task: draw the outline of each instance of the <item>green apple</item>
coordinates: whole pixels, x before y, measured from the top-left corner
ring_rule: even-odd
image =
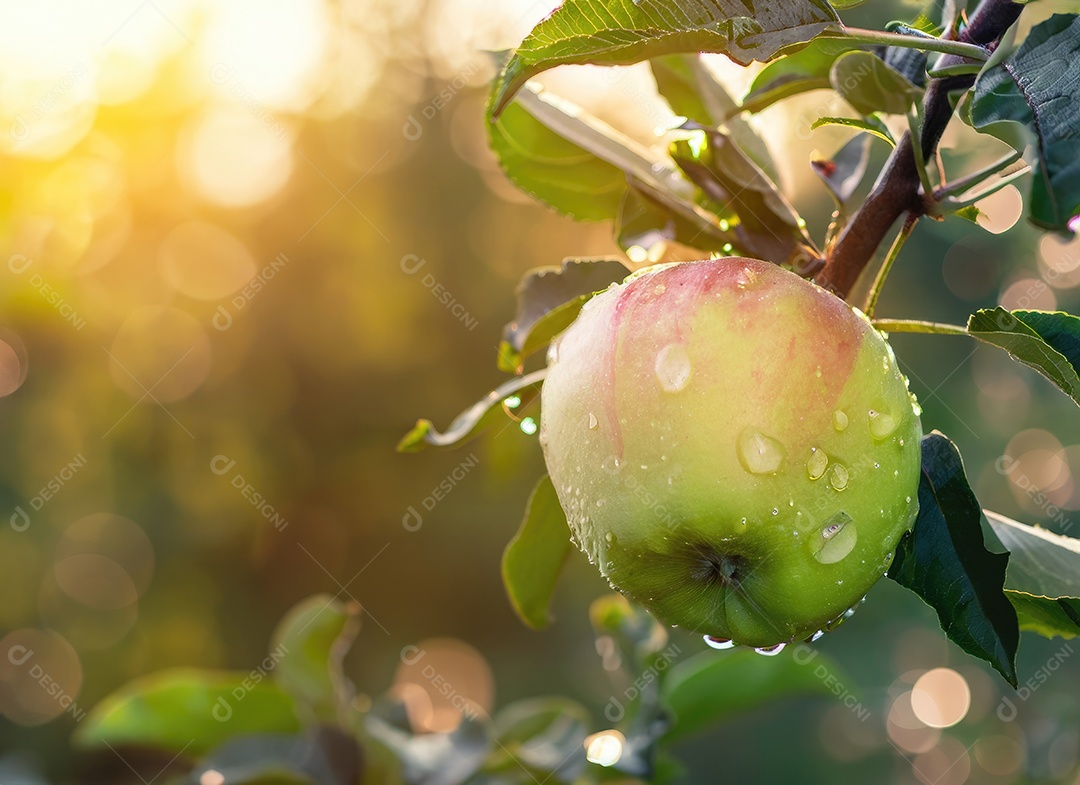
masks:
[[[885,338],[863,316],[834,295],[777,266],[757,260],[738,258],[653,266],[596,296],[551,348],[542,397],[541,441],[547,466],[575,541],[614,587],[649,609],[661,620],[721,640],[765,649],[811,636],[843,616],[888,569],[898,542],[917,516],[921,429],[918,406]]]

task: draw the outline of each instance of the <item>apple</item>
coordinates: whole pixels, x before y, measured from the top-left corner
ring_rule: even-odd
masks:
[[[887,571],[899,540],[915,520],[920,469],[921,412],[884,336],[860,313],[832,294],[773,264],[752,259],[729,258],[649,267],[591,299],[575,322],[550,346],[548,375],[542,389],[541,441],[547,466],[576,543],[613,586],[665,621],[715,639],[766,649],[814,635],[842,618]]]

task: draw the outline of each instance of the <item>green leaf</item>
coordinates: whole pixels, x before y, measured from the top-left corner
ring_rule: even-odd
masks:
[[[1056,15],[1032,29],[1022,45],[1000,64],[984,71],[977,80],[971,105],[971,121],[977,129],[997,135],[999,124],[1019,123],[1035,136],[1038,160],[1030,198],[1030,219],[1043,228],[1063,232],[1074,232],[1070,222],[1080,211],[1080,157],[1076,153],[1080,132],[1080,105],[1075,98],[1080,88],[1080,17],[1073,15]]]
[[[1048,637],[1059,635],[1070,638],[1080,635],[1080,540],[1053,533],[1043,528],[1028,526],[991,511],[985,511],[986,516],[999,539],[1011,553],[1005,586],[1010,600],[1017,609],[1022,629],[1030,629]]]
[[[1017,613],[1021,631],[1031,631],[1048,638],[1059,637],[1069,639],[1080,636],[1080,600],[1070,598],[1052,599],[1028,594],[1023,592],[1006,590],[1006,594]]]
[[[324,785],[356,785],[360,778],[363,765],[360,749],[352,736],[333,729],[321,728],[316,732],[303,736],[279,734],[264,734],[241,737],[226,743],[201,760],[192,781],[199,781],[200,773],[212,770],[220,773],[228,785],[263,785],[293,783],[306,783]]]
[[[622,262],[612,259],[565,259],[560,267],[542,267],[528,272],[517,287],[517,310],[513,321],[505,326],[499,351],[498,364],[500,369],[509,372],[519,372],[526,356],[548,345],[551,339],[571,324],[583,305],[595,294],[624,279],[631,272]]]
[[[811,130],[815,130],[821,126],[834,125],[854,128],[872,135],[889,143],[891,147],[896,147],[896,142],[888,128],[879,118],[873,117],[862,119],[829,116],[820,118],[811,125]]]
[[[352,687],[344,675],[341,664],[358,632],[360,608],[354,603],[342,601],[328,595],[316,595],[297,604],[280,621],[272,637],[271,655],[280,654],[281,659],[274,671],[274,676],[281,689],[292,697],[300,714],[310,721],[332,726],[339,721],[339,713],[353,700]]]
[[[881,111],[890,114],[905,114],[921,91],[875,54],[863,51],[853,51],[841,55],[832,65],[829,76],[832,87],[860,113],[867,116]]]
[[[980,340],[1003,349],[1019,362],[1037,371],[1054,383],[1080,405],[1080,376],[1077,369],[1080,362],[1080,317],[1061,312],[1028,311],[1024,310],[1009,311],[1000,307],[992,309],[981,309],[970,317],[967,327],[969,333]]]
[[[665,54],[693,52],[723,53],[740,64],[769,60],[784,47],[807,42],[839,21],[833,9],[825,0],[759,0],[752,4],[739,0],[694,0],[676,5],[660,0],[568,0],[534,28],[510,59],[495,86],[492,104],[496,117],[528,79],[554,66],[573,64],[628,65]]]
[[[259,733],[297,733],[301,726],[291,698],[271,681],[264,667],[246,673],[232,673],[179,669],[164,671],[135,680],[100,702],[77,729],[74,740],[82,747],[133,745],[152,747],[190,756],[200,756],[235,736]]]
[[[458,446],[488,427],[498,422],[504,422],[507,415],[502,406],[521,410],[538,397],[546,372],[546,368],[527,375],[512,379],[489,393],[482,399],[456,417],[444,433],[437,432],[430,420],[421,419],[413,429],[401,439],[397,446],[397,452],[419,452],[430,446],[442,448]],[[512,407],[505,402],[510,398],[516,404]]]
[[[850,691],[853,685],[825,655],[805,645],[794,646],[795,657],[785,653],[773,658],[764,658],[748,650],[735,650],[721,654],[713,651],[702,652],[674,666],[668,674],[662,688],[662,699],[674,715],[674,725],[664,739],[669,742],[685,737],[737,717],[758,707],[783,698],[810,695],[833,695],[830,687],[839,684]]]
[[[687,127],[687,138],[673,142],[670,147],[671,157],[693,183],[701,189],[715,214],[731,216],[735,219],[729,227],[721,221],[721,228],[728,228],[734,235],[733,249],[749,256],[799,268],[809,257],[818,256],[798,214],[767,175],[748,158],[722,129]]]
[[[704,64],[700,55],[695,53],[663,56],[650,61],[650,66],[660,94],[667,102],[675,114],[686,118],[700,125],[715,127],[725,125],[733,140],[747,156],[773,179],[777,178],[773,158],[766,144],[750,124],[739,116],[742,109]]]
[[[490,145],[507,177],[522,191],[559,212],[582,221],[610,220],[616,215],[619,203],[626,188],[626,178],[618,168],[588,152],[549,129],[519,103],[508,107],[499,118],[488,123]]]
[[[841,54],[853,50],[856,46],[840,40],[821,38],[815,40],[795,53],[786,55],[766,65],[755,78],[742,102],[742,111],[758,112],[783,99],[812,90],[832,88],[829,75],[832,64]]]
[[[394,719],[407,716],[404,706],[398,701],[391,707],[394,717],[386,717],[380,702],[364,717],[364,731],[372,739],[391,751],[401,763],[403,781],[412,785],[458,785],[466,781],[477,772],[490,752],[492,741],[488,719],[470,704],[464,706],[459,725],[451,733],[413,733]]]
[[[504,753],[494,765],[490,760],[484,767],[488,770],[504,768],[512,772],[519,771],[523,765],[532,773],[542,776],[557,775],[558,781],[574,781],[586,764],[584,744],[592,722],[588,711],[575,701],[561,697],[543,697],[515,701],[498,712],[493,721],[495,737],[499,740],[499,751]]]
[[[538,482],[529,499],[525,516],[519,529],[506,548],[502,559],[502,573],[504,584],[514,609],[525,624],[535,629],[542,629],[548,626],[550,619],[548,608],[565,561],[572,548],[567,521],[550,478],[545,474]]]
[[[870,136],[859,134],[850,140],[830,159],[813,159],[811,165],[816,174],[820,177],[841,208],[852,196],[864,177],[869,159],[869,148]]]
[[[936,431],[924,437],[922,445],[922,473],[918,494],[920,510],[913,530],[901,542],[887,576],[917,594],[936,611],[943,630],[950,639],[967,652],[988,662],[1013,686],[1017,685],[1015,661],[1019,635],[1017,614],[1003,592],[1009,558],[986,521],[965,476],[962,459],[956,447],[947,437]]]

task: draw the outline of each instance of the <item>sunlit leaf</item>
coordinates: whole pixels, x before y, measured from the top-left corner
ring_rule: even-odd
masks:
[[[1020,124],[1036,139],[1037,165],[1030,198],[1030,218],[1038,226],[1062,232],[1074,232],[1073,217],[1080,213],[1080,157],[1076,153],[1080,130],[1080,105],[1075,98],[1080,88],[1080,17],[1073,15],[1056,15],[1032,29],[1020,47],[995,67],[986,69],[977,80],[970,109],[971,119],[976,128],[997,135],[1000,124]]]
[[[201,755],[232,738],[253,733],[297,733],[301,728],[292,699],[276,685],[265,671],[231,673],[178,669],[160,672],[135,680],[99,703],[76,729],[75,741],[82,746],[119,745],[142,745],[194,756]]]
[[[784,56],[770,63],[757,74],[742,102],[743,111],[758,112],[785,98],[816,89],[831,89],[829,75],[832,64],[840,55],[853,49],[853,45],[838,39],[818,38],[798,51]]]
[[[508,399],[514,399],[516,409],[523,409],[538,397],[547,371],[544,369],[512,379],[489,393],[482,399],[456,417],[446,431],[441,433],[435,430],[431,420],[421,419],[413,429],[401,439],[397,446],[398,452],[418,452],[430,446],[442,448],[458,446],[493,424],[507,421],[507,415],[502,407]]]
[[[572,323],[583,304],[594,294],[607,288],[610,284],[622,281],[631,271],[621,262],[614,259],[565,259],[560,267],[545,267],[532,270],[524,276],[517,288],[517,309],[514,320],[505,326],[497,363],[502,371],[517,372],[528,355],[548,345],[552,338]]]
[[[853,51],[841,55],[832,65],[829,76],[832,87],[861,114],[868,115],[878,112],[890,114],[905,114],[921,91],[875,54],[863,51]]]
[[[833,125],[853,128],[870,134],[889,143],[894,148],[896,143],[887,127],[880,119],[873,117],[862,119],[829,116],[817,119],[811,126],[811,131],[823,126]]]
[[[759,707],[784,698],[811,695],[832,695],[830,685],[842,684],[849,692],[856,687],[826,655],[805,645],[792,646],[793,655],[785,653],[773,658],[764,658],[748,650],[735,650],[728,652],[705,651],[675,665],[667,676],[662,689],[663,701],[673,713],[673,726],[666,738],[671,741],[696,733],[737,717]]]
[[[925,437],[922,444],[922,474],[918,492],[919,512],[913,531],[901,541],[888,577],[919,595],[937,613],[940,624],[948,637],[965,651],[990,663],[1014,687],[1017,683],[1015,661],[1019,638],[1017,614],[1004,593],[1006,569],[1010,559],[986,520],[965,476],[962,459],[955,445],[941,433],[933,432]]]
[[[359,631],[359,606],[327,595],[316,595],[305,600],[293,607],[278,624],[271,641],[271,656],[281,656],[272,674],[280,687],[293,698],[300,713],[317,722],[333,726],[339,719],[339,711],[352,700],[352,688],[342,672],[341,662]]]
[[[1011,553],[1005,586],[1010,600],[1017,609],[1022,629],[1028,629],[1049,637],[1056,635],[1069,638],[1080,635],[1080,540],[1057,534],[1038,527],[1028,526],[991,511],[984,512],[999,539]]]
[[[550,623],[549,605],[565,561],[572,548],[567,521],[550,478],[545,474],[537,483],[528,501],[526,513],[518,531],[508,545],[503,555],[502,570],[503,581],[515,611],[526,624],[536,629],[543,629]]]
[[[810,40],[839,20],[826,0],[759,0],[751,5],[741,0],[696,0],[675,6],[662,0],[568,0],[534,28],[509,61],[494,89],[493,108],[497,116],[526,81],[540,72],[559,65],[578,64],[627,65],[665,54],[696,52],[722,53],[742,64],[768,60],[784,47]]]
[[[687,127],[688,138],[673,142],[670,148],[672,158],[686,174],[702,191],[717,214],[737,216],[729,230],[735,235],[734,249],[748,256],[799,267],[816,254],[803,222],[791,205],[767,175],[748,158],[722,129]]]
[[[978,311],[970,317],[967,327],[969,333],[980,340],[1006,350],[1014,359],[1037,371],[1055,384],[1080,405],[1080,317],[1061,312],[1028,311],[1024,310],[1010,311],[1000,307]]]

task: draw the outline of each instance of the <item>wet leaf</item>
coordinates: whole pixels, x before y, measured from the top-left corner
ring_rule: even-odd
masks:
[[[550,622],[549,605],[567,556],[573,550],[567,521],[550,478],[545,474],[537,483],[528,501],[526,513],[519,529],[505,550],[502,563],[503,581],[514,609],[525,624],[535,629],[544,629]]]
[[[508,418],[502,407],[506,399],[517,398],[517,409],[522,409],[538,397],[546,372],[546,368],[533,373],[512,379],[489,393],[482,399],[455,418],[445,432],[441,433],[435,430],[431,420],[421,419],[413,429],[403,437],[397,446],[398,452],[418,452],[430,446],[445,448],[458,446],[493,424],[505,422]]]
[[[1017,614],[1004,593],[1005,579],[1009,556],[986,521],[965,476],[962,459],[956,447],[947,437],[936,431],[924,437],[922,445],[922,474],[918,493],[920,509],[913,531],[901,541],[888,577],[919,595],[937,614],[942,628],[950,639],[967,652],[988,662],[1015,688],[1017,681],[1015,661],[1019,638]]]

